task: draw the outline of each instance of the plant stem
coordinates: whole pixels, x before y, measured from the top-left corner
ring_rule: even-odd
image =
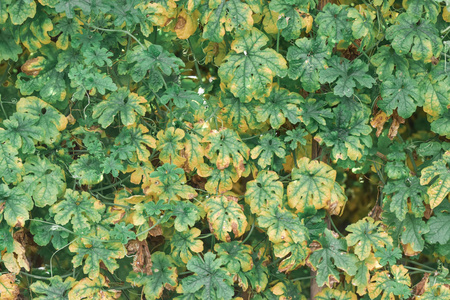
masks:
[[[124,33],[128,35],[134,39],[141,47],[145,49],[145,46],[132,34],[128,31],[119,29],[111,29],[101,28],[88,23],[86,23],[86,25],[94,29],[99,30],[110,32],[119,32]]]

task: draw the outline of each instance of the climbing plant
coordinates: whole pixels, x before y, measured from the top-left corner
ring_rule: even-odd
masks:
[[[450,299],[450,66],[448,59],[450,24],[450,1],[422,0],[158,0],[1,0],[0,9],[0,299],[288,299]]]

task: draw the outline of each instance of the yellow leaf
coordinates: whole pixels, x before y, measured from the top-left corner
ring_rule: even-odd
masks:
[[[0,296],[2,300],[13,300],[18,299],[18,298],[20,291],[18,286],[15,282],[15,274],[11,273],[7,273],[0,276]]]

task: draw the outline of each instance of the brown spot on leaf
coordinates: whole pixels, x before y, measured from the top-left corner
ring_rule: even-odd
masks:
[[[134,272],[143,272],[148,275],[152,275],[152,271],[151,266],[152,268],[151,254],[147,243],[145,239],[144,241],[132,240],[126,246],[128,256],[129,255],[135,254],[132,265]]]
[[[179,16],[177,20],[177,22],[175,26],[175,30],[179,30],[184,28],[187,22],[186,19],[180,16]]]

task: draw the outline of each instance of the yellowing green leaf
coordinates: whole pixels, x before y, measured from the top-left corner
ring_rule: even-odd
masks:
[[[2,216],[11,227],[23,227],[25,223],[29,218],[29,212],[33,207],[33,202],[29,195],[24,192],[20,187],[15,187],[11,189],[5,184],[0,184],[0,216]]]
[[[230,129],[222,128],[220,131],[214,130],[203,138],[202,142],[209,143],[205,150],[206,156],[216,162],[217,168],[222,169],[227,168],[231,163],[238,169],[243,169],[244,159],[248,159],[249,153],[249,149],[236,132]]]
[[[36,97],[32,96],[32,97],[21,98],[17,105],[17,111],[32,116],[36,117],[39,119],[35,125],[42,130],[44,138],[44,142],[49,145],[53,144],[55,142],[59,139],[61,135],[60,131],[63,131],[66,127],[68,122],[66,117],[63,115],[56,109],[42,100]]]
[[[274,50],[269,48],[261,50],[262,47],[266,46],[268,39],[266,35],[254,27],[251,31],[237,31],[236,38],[231,45],[233,51],[226,56],[223,63],[219,68],[218,74],[223,84],[237,97],[246,102],[252,99],[261,99],[270,95],[272,81],[274,76],[285,77],[287,69],[286,62],[283,57]]]
[[[136,286],[143,286],[143,291],[147,299],[152,300],[161,298],[164,289],[168,289],[173,290],[177,285],[177,270],[175,266],[171,263],[170,257],[166,255],[162,252],[156,252],[151,255],[152,263],[152,274],[148,275],[144,273],[137,273],[133,272],[128,275],[126,280]]]
[[[87,185],[94,185],[100,183],[103,179],[103,169],[101,166],[101,161],[96,157],[92,155],[88,154],[82,155],[70,165],[69,169],[74,179],[78,180],[80,184]]]
[[[446,152],[441,160],[434,161],[432,165],[427,167],[422,170],[420,181],[420,185],[426,185],[430,183],[433,179],[437,177],[437,178],[428,188],[427,193],[429,197],[430,205],[431,209],[433,209],[439,205],[450,192],[450,171],[447,167],[447,164],[450,160],[450,152]]]
[[[334,188],[334,183],[336,176],[336,171],[326,164],[315,160],[312,161],[306,157],[304,157],[298,160],[298,168],[294,168],[292,172],[292,177],[293,181],[289,183],[287,190],[288,202],[290,207],[295,209],[299,212],[303,212],[307,206],[312,206],[318,209],[327,207],[331,198],[331,193]]]
[[[69,189],[67,189],[63,200],[53,205],[49,210],[55,215],[54,219],[57,224],[64,225],[71,221],[75,232],[81,232],[91,228],[91,222],[99,222],[105,209],[105,205],[93,197],[88,193],[83,191],[82,193]]]
[[[394,299],[395,296],[399,296],[402,300],[409,296],[411,292],[409,288],[411,284],[407,269],[401,265],[395,265],[391,267],[391,276],[388,271],[377,272],[371,279],[368,289],[370,298],[373,299],[377,297],[381,294],[381,300]]]
[[[69,251],[76,253],[72,260],[74,267],[83,266],[83,272],[89,276],[92,279],[98,278],[100,270],[100,261],[110,272],[114,272],[119,266],[115,260],[125,257],[126,250],[123,244],[119,242],[105,241],[100,241],[96,239],[90,239],[87,237],[76,241],[69,246]]]
[[[234,29],[239,30],[251,30],[253,25],[252,11],[246,3],[239,0],[232,0],[228,1],[209,1],[208,10],[203,13],[202,20],[204,24],[203,38],[208,39],[214,42],[221,42],[226,31],[230,32]]]
[[[198,170],[198,174],[202,177],[210,177],[207,182],[205,186],[206,191],[207,191],[211,194],[219,194],[231,190],[233,186],[233,182],[237,182],[240,177],[235,168],[231,165],[223,169],[214,168],[206,164],[201,164]]]
[[[71,300],[89,299],[98,300],[108,299],[109,300],[117,299],[121,295],[117,290],[109,289],[108,280],[100,273],[96,278],[92,279],[88,278],[84,278],[77,282],[73,287],[68,294],[68,299]]]
[[[148,134],[149,129],[141,124],[138,125],[134,124],[123,129],[117,137],[115,141],[118,146],[118,151],[133,151],[137,154],[137,158],[142,162],[145,163],[148,161],[150,154],[148,147],[152,148],[156,148],[156,141],[154,137]]]
[[[329,288],[325,288],[317,294],[314,296],[315,300],[357,300],[357,297],[353,292],[349,291],[345,291],[334,289]]]
[[[253,265],[253,261],[251,256],[252,250],[251,246],[243,244],[237,241],[232,241],[232,242],[216,244],[214,249],[222,260],[227,269],[231,274],[235,274],[241,271],[246,272],[252,269]]]
[[[417,16],[406,13],[402,13],[395,19],[397,25],[390,26],[386,31],[386,38],[392,41],[392,46],[398,54],[404,55],[410,52],[414,60],[421,60],[426,62],[430,62],[433,56],[439,56],[443,46],[437,29],[428,21]]]
[[[367,289],[370,279],[370,271],[373,271],[375,269],[381,268],[381,266],[378,262],[373,253],[371,253],[367,258],[362,261],[357,262],[357,270],[355,275],[351,283],[357,287],[357,292],[361,297],[367,293]]]
[[[307,246],[307,240],[295,242],[289,237],[282,242],[274,244],[274,253],[275,257],[282,258],[278,266],[278,270],[281,272],[289,272],[294,270],[305,264],[307,258],[311,251]]]
[[[243,208],[237,202],[237,198],[230,196],[223,196],[216,196],[212,197],[207,201],[205,209],[207,213],[208,220],[211,230],[218,239],[222,241],[230,241],[231,239],[229,232],[233,232],[235,238],[242,236],[245,232],[247,225],[247,219],[243,211]]]
[[[23,165],[21,160],[18,156],[18,152],[16,148],[11,143],[8,139],[3,142],[0,142],[0,175],[3,180],[7,183],[12,183],[20,181],[24,171]]]
[[[276,172],[270,171],[260,171],[256,179],[248,182],[245,196],[246,202],[250,204],[250,206],[252,213],[259,214],[265,209],[266,209],[273,204],[278,205],[282,205],[283,189],[283,184],[278,180],[279,178]]]
[[[160,167],[158,167],[156,171],[151,174],[151,178],[156,178],[153,185],[150,186],[149,190],[157,195],[161,199],[167,202],[172,200],[187,199],[191,199],[197,195],[196,191],[190,186],[185,184],[186,182],[186,178],[183,170],[179,168],[175,165],[166,163]]]
[[[277,205],[270,205],[268,209],[262,211],[258,217],[258,222],[259,226],[263,228],[267,228],[267,234],[271,242],[276,243],[280,243],[291,240],[302,243],[304,241],[308,238],[308,233],[307,229],[296,215],[288,210]]]
[[[351,233],[346,237],[348,246],[355,246],[355,253],[361,261],[369,257],[371,253],[372,249],[376,249],[382,247],[392,247],[392,238],[387,234],[383,228],[379,227],[381,221],[374,222],[373,218],[367,217],[355,223],[347,226],[346,230]]]
[[[159,131],[157,135],[158,140],[156,149],[160,151],[159,157],[162,162],[167,163],[174,164],[180,167],[184,164],[185,158],[180,155],[180,150],[183,149],[182,141],[185,136],[185,132],[181,129],[172,127],[170,127],[165,130]]]
[[[57,165],[51,163],[48,159],[31,156],[27,160],[24,166],[25,168],[26,176],[24,176],[23,181],[20,186],[32,197],[37,207],[43,207],[47,205],[51,205],[57,201],[57,197],[62,196],[66,188],[65,175],[64,171]]]
[[[180,261],[186,264],[193,257],[194,253],[201,253],[204,249],[202,240],[198,239],[198,237],[202,232],[197,228],[194,228],[181,232],[176,231],[170,241],[172,256],[175,261],[179,263]]]

